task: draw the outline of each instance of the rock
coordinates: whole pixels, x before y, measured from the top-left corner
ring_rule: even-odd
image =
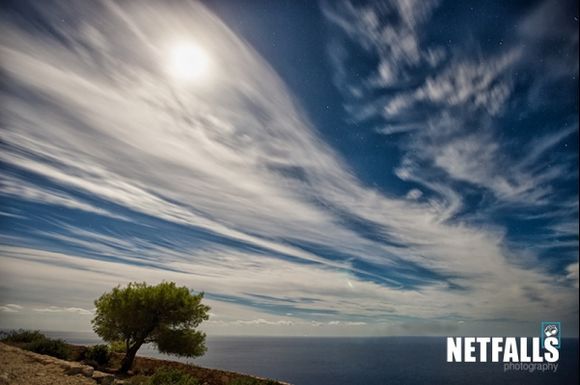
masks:
[[[50,359],[51,358],[42,357],[37,359],[39,363],[46,365],[54,363],[54,360]]]
[[[68,365],[69,366],[65,367],[65,374],[70,375],[74,375],[82,373],[83,367],[83,365],[76,363],[68,363]]]
[[[81,372],[83,376],[91,378],[92,377],[94,372],[94,368],[90,366],[86,365],[84,365],[81,371]]]
[[[115,379],[113,375],[106,373],[98,371],[94,371],[92,377],[97,383],[98,384],[107,385],[111,385],[113,384]]]
[[[1,373],[0,376],[0,385],[9,385],[10,383],[9,378],[7,373]]]

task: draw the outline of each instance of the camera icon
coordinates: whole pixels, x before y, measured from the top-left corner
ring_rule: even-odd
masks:
[[[544,333],[545,337],[553,337],[558,335],[559,331],[559,329],[557,325],[555,324],[549,324],[544,327]]]
[[[541,323],[540,336],[541,334],[541,346],[544,347],[544,340],[548,338],[556,338],[558,343],[553,346],[560,348],[561,344],[561,322],[545,321]]]

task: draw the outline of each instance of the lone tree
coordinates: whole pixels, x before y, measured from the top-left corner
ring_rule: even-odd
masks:
[[[203,293],[193,295],[187,287],[178,287],[172,282],[165,282],[152,286],[142,283],[134,282],[123,288],[118,286],[111,291],[104,294],[95,301],[96,314],[92,322],[94,331],[107,342],[123,341],[125,345],[125,356],[122,361],[120,372],[125,373],[130,370],[137,352],[143,343],[156,343],[159,352],[189,357],[197,357],[205,354],[205,333],[194,330],[203,321],[209,318],[207,313],[211,308],[201,303]]]

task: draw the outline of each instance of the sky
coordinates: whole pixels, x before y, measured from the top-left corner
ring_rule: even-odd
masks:
[[[1,96],[0,209],[0,329],[17,327],[88,332],[97,296],[129,281],[173,281],[204,293],[212,314],[202,327],[209,335],[363,336],[418,335],[537,335],[541,321],[561,321],[564,336],[578,336],[578,5],[576,1],[436,1],[432,0],[352,1],[87,1],[4,1],[0,19]]]

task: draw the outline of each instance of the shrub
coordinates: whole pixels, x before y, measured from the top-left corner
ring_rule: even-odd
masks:
[[[30,330],[19,329],[17,330],[12,330],[8,332],[2,332],[0,335],[0,339],[5,342],[18,343],[31,343],[35,341],[47,339],[48,338],[37,330],[32,331]]]
[[[63,340],[59,339],[51,339],[45,338],[36,340],[30,343],[25,346],[26,349],[40,354],[44,354],[63,359],[67,359],[71,354],[70,348]]]
[[[135,375],[126,380],[126,384],[129,385],[149,385],[150,378],[146,376],[142,375]]]
[[[154,375],[150,377],[148,385],[198,385],[199,381],[195,378],[188,374],[180,370],[168,367],[161,367],[156,371]]]
[[[108,364],[111,357],[111,353],[108,345],[104,344],[100,344],[92,346],[87,348],[84,354],[84,358],[87,360],[96,362],[99,365],[103,366]]]

